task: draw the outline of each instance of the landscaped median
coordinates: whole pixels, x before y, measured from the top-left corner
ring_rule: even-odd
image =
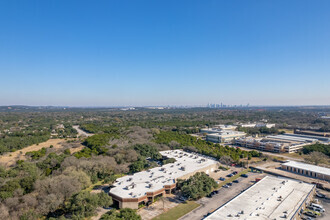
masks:
[[[177,219],[190,212],[196,208],[200,206],[201,205],[193,201],[187,201],[185,202],[180,204],[171,209],[164,213],[152,219],[155,220],[170,220]]]

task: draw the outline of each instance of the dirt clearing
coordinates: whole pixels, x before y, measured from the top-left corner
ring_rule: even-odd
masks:
[[[49,139],[48,141],[44,142],[41,143],[37,145],[35,144],[30,146],[14,152],[10,152],[0,156],[0,164],[6,167],[8,167],[16,163],[17,160],[24,160],[26,159],[25,155],[27,152],[40,150],[44,147],[45,148],[49,148],[52,144],[54,149],[58,149],[62,148],[63,144],[67,142],[67,140],[63,139]],[[77,152],[83,148],[83,146],[80,146],[82,147],[71,149],[70,148],[71,153]]]

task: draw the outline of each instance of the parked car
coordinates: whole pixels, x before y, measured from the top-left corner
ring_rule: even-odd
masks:
[[[221,177],[220,176],[219,180],[224,181],[225,181],[225,178]]]
[[[232,177],[234,175],[232,174],[228,174],[227,177]]]
[[[249,176],[246,174],[242,174],[241,177],[247,178]]]
[[[308,207],[307,208],[313,211],[320,212],[325,212],[325,210],[323,208],[310,206]]]
[[[323,194],[317,192],[316,195],[316,196],[320,198],[324,198],[327,197]]]
[[[208,198],[212,198],[213,196],[213,194],[211,193],[207,195]]]
[[[183,202],[184,201],[188,200],[187,199],[186,197],[182,196],[181,195],[178,199]]]
[[[235,183],[239,183],[239,180],[235,179],[237,180],[232,181]]]
[[[215,194],[218,194],[219,192],[220,191],[217,190],[213,191]]]
[[[227,185],[222,186],[225,188],[229,188],[229,186]]]
[[[232,186],[232,183],[231,182],[226,185]]]
[[[308,212],[303,213],[308,216],[315,217],[317,216],[317,214],[311,211],[306,211]]]
[[[233,174],[235,175],[239,172],[236,171],[234,171]]]

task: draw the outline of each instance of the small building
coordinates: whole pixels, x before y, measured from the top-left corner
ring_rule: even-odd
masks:
[[[217,161],[210,157],[209,157],[195,153],[190,153],[179,150],[160,151],[163,156],[170,158],[175,158],[177,162],[166,164],[161,167],[157,167],[144,171],[122,177],[117,179],[110,189],[109,194],[112,197],[114,204],[120,208],[127,208],[138,209],[139,205],[154,201],[154,199],[172,193],[176,188],[176,183],[177,179],[186,179],[198,172],[203,172],[208,173],[212,172],[218,168],[219,164]]]
[[[222,131],[220,132],[211,134],[207,134],[206,137],[206,141],[208,141],[216,143],[226,143],[230,142],[235,139],[238,138],[242,137],[246,135],[246,133],[237,131]]]
[[[204,219],[206,220],[233,219],[258,219],[262,220],[277,219],[300,219],[300,213],[312,200],[315,193],[315,185],[296,180],[276,177],[270,176],[266,176],[249,188],[219,208],[214,212]]]
[[[314,165],[304,163],[300,162],[292,161],[288,161],[288,162],[281,164],[281,168],[286,171],[287,171],[302,175],[309,177],[327,181],[330,181],[330,169],[325,167],[322,167]]]

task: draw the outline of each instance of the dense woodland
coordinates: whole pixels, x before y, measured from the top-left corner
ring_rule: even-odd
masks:
[[[241,164],[242,159],[248,160],[254,157],[262,157],[261,153],[254,151],[247,151],[211,143],[195,137],[188,134],[199,132],[199,128],[221,123],[230,124],[237,122],[250,122],[264,120],[277,124],[277,128],[305,128],[314,127],[321,129],[328,125],[328,120],[319,119],[317,112],[309,109],[237,109],[220,110],[216,109],[167,109],[161,110],[139,109],[132,111],[121,111],[117,109],[84,109],[34,108],[14,107],[10,109],[0,108],[0,154],[16,151],[32,144],[40,143],[50,138],[60,138],[67,139],[65,147],[57,149],[47,146],[39,150],[26,153],[26,160],[18,160],[14,166],[8,167],[0,166],[0,219],[37,219],[43,216],[47,219],[82,219],[94,215],[97,207],[107,207],[112,205],[112,198],[104,193],[90,193],[94,186],[102,184],[111,184],[118,177],[165,164],[174,162],[173,159],[162,158],[158,151],[172,149],[180,149],[197,152],[211,156],[223,163],[229,165],[233,163]],[[102,216],[102,219],[140,219],[134,210],[125,209],[120,211],[114,210]],[[185,192],[189,193],[191,183],[196,181],[207,182],[202,173],[190,180],[181,184]],[[95,134],[87,138],[81,138],[75,139],[77,132],[71,125],[79,125],[82,130]],[[78,143],[82,143],[85,147],[76,153],[71,151]],[[197,184],[197,188],[209,193],[209,187]],[[264,131],[258,130],[262,133],[276,133],[277,129]],[[317,147],[310,147],[306,153],[323,148]],[[327,150],[321,152],[328,154]]]

